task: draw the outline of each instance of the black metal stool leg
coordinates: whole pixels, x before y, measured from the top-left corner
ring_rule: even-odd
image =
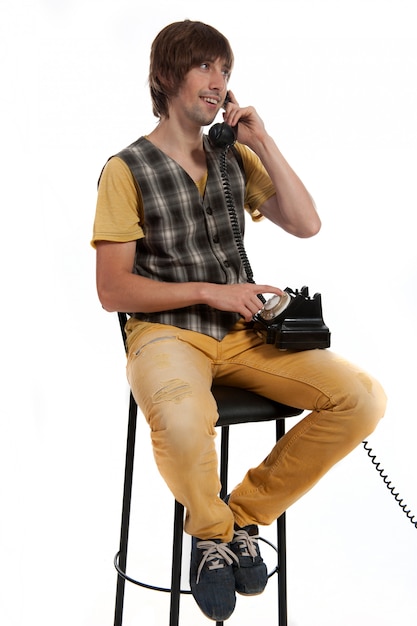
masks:
[[[118,561],[120,567],[123,572],[126,572],[127,556],[130,516],[133,474],[135,449],[135,444],[137,417],[137,406],[132,394],[130,394],[128,427],[124,483],[121,528]],[[118,575],[117,584],[114,622],[114,626],[122,626],[124,601],[125,584],[125,580],[122,576]]]
[[[278,626],[287,626],[287,575],[286,542],[286,516],[285,512],[277,519],[277,539],[278,561],[278,571],[277,575],[278,583]],[[285,423],[283,419],[276,420],[276,436],[277,442],[285,433]]]
[[[286,516],[285,512],[277,519],[277,535],[278,557],[278,622],[279,626],[287,626],[287,574],[286,551]]]
[[[181,504],[175,501],[174,523],[173,542],[172,564],[171,587],[170,618],[169,626],[178,626],[179,620],[179,610],[181,590],[181,576],[182,558],[183,536],[183,530],[184,508]]]
[[[222,426],[221,431],[221,447],[220,470],[220,479],[221,485],[220,498],[224,499],[227,495],[228,483],[228,467],[229,445],[229,426]]]
[[[227,496],[228,482],[228,467],[229,445],[229,426],[222,426],[221,431],[221,444],[220,467],[220,475],[221,487],[220,496],[223,500]],[[221,621],[216,621],[216,626],[223,626],[225,622]]]

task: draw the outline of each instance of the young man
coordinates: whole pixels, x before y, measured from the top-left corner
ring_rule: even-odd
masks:
[[[235,606],[235,593],[260,594],[267,583],[267,573],[257,545],[258,525],[270,524],[324,475],[327,471],[372,432],[385,410],[385,395],[377,381],[327,350],[281,351],[262,341],[252,329],[251,320],[263,305],[258,294],[283,294],[278,286],[249,283],[231,226],[219,165],[221,150],[212,146],[202,129],[211,124],[225,103],[234,58],[228,40],[211,26],[189,20],[169,25],[159,33],[152,45],[149,80],[154,113],[160,120],[156,128],[108,161],[100,179],[93,243],[97,250],[97,287],[100,300],[105,310],[133,312],[127,324],[128,346],[127,376],[134,395],[150,427],[157,466],[176,499],[186,506],[185,530],[193,536],[190,577],[191,590],[202,611],[211,619],[220,621],[229,618]],[[309,193],[282,155],[253,107],[241,107],[230,90],[223,119],[237,130],[237,144],[227,154],[228,176],[242,232],[244,207],[255,221],[263,216],[296,237],[311,237],[320,230],[320,221]],[[210,390],[214,379],[219,384],[245,388],[286,404],[311,411],[292,428],[257,467],[250,470],[224,503],[221,499],[215,443],[216,406]]]

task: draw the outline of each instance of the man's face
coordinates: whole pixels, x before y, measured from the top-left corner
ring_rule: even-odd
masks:
[[[177,95],[170,100],[171,107],[175,108],[178,114],[193,122],[200,127],[211,124],[222,106],[226,96],[227,90],[227,86],[230,75],[230,70],[220,58],[215,60],[204,62],[198,66],[191,69],[186,75]]]

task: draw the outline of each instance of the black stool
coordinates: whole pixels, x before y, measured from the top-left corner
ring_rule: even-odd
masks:
[[[132,394],[130,394],[126,455],[122,511],[119,551],[113,560],[118,573],[116,595],[114,626],[122,626],[125,585],[126,581],[153,590],[171,593],[169,626],[179,626],[180,594],[190,594],[191,591],[181,589],[181,574],[184,507],[175,500],[171,584],[170,588],[159,587],[135,580],[126,574],[126,569],[134,462],[137,415],[137,406]],[[277,403],[251,392],[242,389],[231,387],[213,386],[212,391],[217,404],[219,416],[216,426],[221,427],[220,462],[221,498],[225,497],[227,493],[229,438],[229,427],[234,424],[250,423],[276,420],[276,440],[278,441],[285,433],[284,418],[300,415],[302,410]],[[278,583],[278,626],[287,626],[286,536],[286,520],[284,512],[277,520],[277,546],[271,546],[277,551],[277,565],[269,576],[277,573]],[[126,340],[124,328],[127,320],[126,313],[118,313],[123,339]],[[222,626],[224,622],[216,622],[216,626]]]

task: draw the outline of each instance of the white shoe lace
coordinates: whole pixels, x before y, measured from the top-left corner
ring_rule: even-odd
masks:
[[[259,535],[249,535],[248,532],[243,529],[235,531],[232,543],[239,543],[240,555],[243,556],[252,557],[253,561],[258,555],[258,541]]]
[[[225,564],[230,565],[235,561],[239,563],[238,558],[230,548],[227,543],[217,543],[211,540],[204,540],[196,542],[197,548],[204,550],[197,572],[196,585],[199,581],[201,572],[206,563],[209,570],[221,569],[225,567]]]

